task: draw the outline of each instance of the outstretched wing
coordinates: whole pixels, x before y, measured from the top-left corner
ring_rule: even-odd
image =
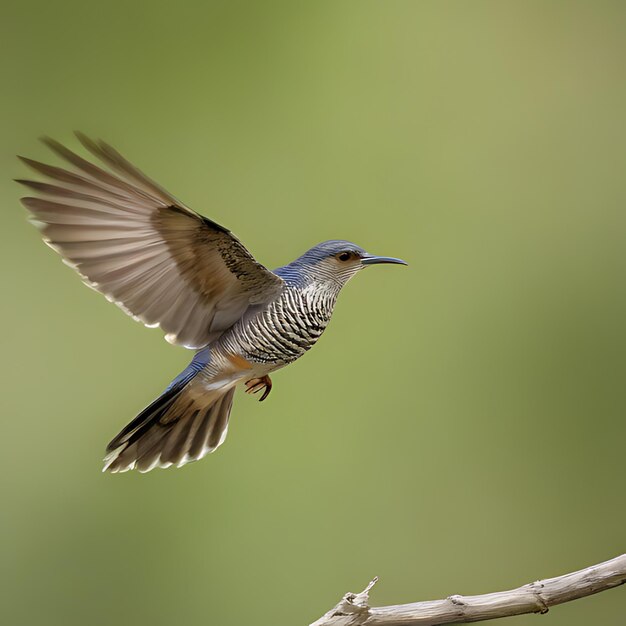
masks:
[[[133,317],[148,326],[161,326],[169,342],[195,348],[203,347],[237,321],[249,306],[269,301],[279,293],[284,284],[282,279],[258,263],[230,231],[189,209],[152,181],[104,142],[95,142],[77,133],[84,147],[102,162],[105,167],[96,166],[49,138],[43,142],[71,165],[68,170],[25,159],[21,160],[53,182],[18,181],[38,193],[40,197],[24,197],[21,201],[31,213],[46,242],[62,256],[67,264],[74,268],[88,285],[99,291]]]

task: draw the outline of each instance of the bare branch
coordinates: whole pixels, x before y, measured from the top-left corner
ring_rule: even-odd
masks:
[[[611,560],[565,575],[528,584],[513,590],[474,596],[454,595],[442,600],[428,601],[381,607],[369,607],[369,592],[376,582],[376,578],[369,583],[365,590],[358,594],[349,593],[331,610],[310,626],[436,626],[445,624],[473,622],[529,613],[546,613],[550,607],[600,592],[624,584],[626,580],[626,553]]]

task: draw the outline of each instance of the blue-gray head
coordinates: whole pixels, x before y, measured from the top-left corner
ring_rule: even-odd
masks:
[[[403,260],[391,257],[378,256],[370,254],[354,243],[342,240],[331,240],[316,245],[290,264],[276,271],[285,278],[300,276],[310,281],[331,283],[341,287],[360,270],[370,265],[385,263],[408,265]]]

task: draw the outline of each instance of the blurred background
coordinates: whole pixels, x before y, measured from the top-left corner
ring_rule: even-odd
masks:
[[[624,437],[626,433],[626,4],[619,2],[356,1],[276,2],[51,2],[3,3],[0,16],[2,261],[1,465],[2,623],[13,626],[106,624],[291,626],[316,620],[348,590],[360,591],[375,574],[381,577],[371,602],[380,605],[496,591],[591,565],[625,552]],[[46,133],[78,149],[74,128],[105,139],[187,204],[233,230],[263,263],[276,268],[325,238],[349,238],[373,252],[408,259],[410,268],[377,267],[364,272],[343,291],[334,319],[317,348],[274,378],[274,393],[262,404],[238,392],[227,443],[214,455],[180,470],[107,476],[100,472],[105,444],[185,366],[191,355],[133,321],[88,288],[42,242],[17,201],[22,191],[11,179],[27,174],[15,153],[58,163],[36,139]],[[556,608],[540,621],[547,626],[625,623],[626,590],[620,589]],[[534,615],[510,623],[536,624]]]

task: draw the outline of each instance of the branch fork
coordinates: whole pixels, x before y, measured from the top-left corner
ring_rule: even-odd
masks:
[[[481,621],[528,613],[546,614],[550,607],[607,590],[626,583],[626,553],[608,561],[568,574],[527,584],[512,590],[473,596],[452,595],[442,600],[418,602],[408,604],[378,607],[369,607],[369,593],[378,579],[374,578],[361,593],[346,593],[338,604],[310,626],[438,626],[448,624]]]

